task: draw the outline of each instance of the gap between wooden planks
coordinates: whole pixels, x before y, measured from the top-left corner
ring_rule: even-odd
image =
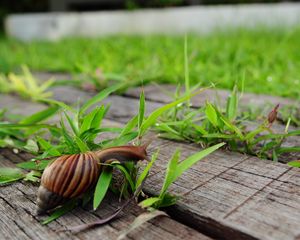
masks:
[[[264,161],[239,154],[218,151],[197,165],[185,174],[180,180],[176,182],[171,191],[183,195],[182,199],[169,212],[172,216],[200,230],[217,237],[230,239],[234,237],[250,239],[256,238],[267,239],[294,239],[299,233],[299,224],[295,220],[299,219],[299,205],[295,199],[299,198],[299,169],[291,169],[285,165]],[[159,165],[154,167],[156,173],[150,177],[144,189],[150,193],[157,193],[158,185],[162,183],[164,166],[176,146],[181,147],[183,155],[188,155],[199,150],[198,147],[185,144],[177,144],[163,140],[157,140],[156,145],[160,145],[162,154],[159,160]],[[138,101],[134,99],[128,99],[116,96],[112,96],[105,101],[112,103],[113,115],[108,116],[113,119],[117,115],[119,122],[123,122],[135,114],[138,108]],[[82,98],[89,98],[90,94],[68,87],[61,87],[54,90],[55,98],[69,102],[76,102],[75,96],[81,95]],[[147,103],[148,111],[158,106]],[[280,196],[274,200],[273,196],[276,192]],[[281,188],[291,190],[285,192]],[[288,199],[289,204],[283,204]],[[284,197],[280,197],[282,192]]]

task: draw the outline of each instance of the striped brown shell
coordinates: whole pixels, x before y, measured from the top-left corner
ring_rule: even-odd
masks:
[[[40,214],[46,211],[54,208],[62,204],[67,200],[81,195],[85,192],[92,186],[95,184],[99,176],[100,168],[99,170],[98,158],[95,154],[91,152],[69,155],[65,155],[58,158],[48,166],[44,171],[41,180],[41,184],[38,190],[37,201],[38,210],[36,211]]]

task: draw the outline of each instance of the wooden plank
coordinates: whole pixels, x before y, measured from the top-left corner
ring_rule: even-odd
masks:
[[[230,155],[223,155],[222,159],[224,162],[228,161],[228,166],[221,163],[216,158],[215,154],[212,154],[184,174],[170,189],[171,193],[182,196],[175,206],[169,209],[168,212],[174,218],[215,237],[227,239],[295,239],[300,233],[300,206],[298,201],[300,193],[299,179],[300,177],[300,169],[291,168],[286,165],[269,161],[263,161],[254,157],[235,158]],[[162,180],[164,176],[164,170],[154,175],[149,177],[145,185],[145,191],[151,194],[157,194],[162,185]],[[167,153],[171,153],[175,147],[173,143],[169,145],[164,145],[161,149],[160,161],[168,162]],[[192,154],[199,150],[199,148],[190,146],[189,148],[184,147],[180,150],[186,155]],[[298,182],[295,184],[294,178]]]
[[[41,218],[35,215],[36,206],[35,204],[38,185],[24,182],[19,182],[12,185],[1,186],[0,197],[0,211],[1,215],[0,222],[0,233],[3,239],[96,239],[116,239],[121,232],[128,227],[135,217],[143,212],[136,204],[132,204],[123,211],[120,218],[106,225],[75,234],[66,231],[60,232],[56,232],[56,230],[63,229],[67,227],[95,221],[106,216],[116,210],[120,205],[116,196],[109,194],[100,208],[95,212],[87,211],[81,208],[76,209],[46,226],[40,225]],[[209,240],[210,238],[204,235],[199,232],[169,218],[165,217],[160,217],[149,222],[143,225],[136,230],[129,234],[128,239],[183,239],[187,238]],[[18,155],[7,154],[6,157],[0,156],[0,166],[10,167],[14,165],[9,158],[12,157],[14,162]],[[23,159],[19,159],[21,162]]]
[[[173,217],[191,226],[212,236],[228,239],[237,238],[254,239],[258,238],[263,239],[269,239],[270,234],[276,239],[294,239],[299,235],[299,221],[294,220],[298,218],[299,208],[296,200],[300,191],[299,185],[294,185],[290,183],[296,175],[299,180],[299,170],[292,169],[283,164],[264,161],[246,156],[236,153],[227,153],[223,151],[217,151],[185,173],[171,188],[171,193],[176,193],[181,195],[180,201],[168,211]],[[149,178],[145,186],[145,191],[151,194],[157,194],[164,176],[165,163],[169,160],[171,155],[177,147],[181,147],[183,157],[187,156],[199,150],[200,147],[158,139],[154,144],[161,147],[161,154],[154,168],[155,173]],[[264,198],[272,196],[277,190],[278,186],[285,186],[289,189],[291,185],[294,190],[278,196],[274,201],[276,201],[276,208],[269,210]],[[291,204],[289,204],[288,213],[283,215],[279,222],[269,221],[274,211],[274,216],[279,216],[283,210],[286,210],[282,203],[286,199],[291,199]],[[260,224],[264,223],[266,228],[257,230],[256,227]],[[285,226],[294,226],[288,233]],[[243,215],[248,216],[242,222],[239,217]],[[262,209],[257,213],[253,213],[251,209]],[[251,220],[254,224],[248,227],[246,223]],[[270,211],[270,214],[265,216],[266,210]],[[253,205],[248,208],[248,203]],[[151,147],[150,151],[155,151]]]

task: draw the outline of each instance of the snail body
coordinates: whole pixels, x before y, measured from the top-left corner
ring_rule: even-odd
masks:
[[[102,161],[100,162],[105,162],[113,159],[122,162],[132,161],[135,162],[141,160],[147,159],[147,150],[146,152],[147,145],[143,145],[141,146],[125,146],[111,147],[103,150],[97,151],[95,153],[97,157]]]
[[[117,160],[121,162],[132,161],[137,161],[147,159],[146,145],[142,146],[127,146],[113,147],[98,151],[76,154],[60,156],[46,167],[42,175],[41,184],[38,190],[37,199],[37,213],[41,214],[56,207],[61,205],[72,198],[79,197],[95,184],[97,182],[100,172],[100,162],[103,163],[113,160]]]

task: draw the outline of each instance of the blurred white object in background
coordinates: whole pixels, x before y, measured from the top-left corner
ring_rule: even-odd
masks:
[[[23,40],[41,39],[56,40],[68,36],[91,36],[95,37],[116,34],[179,34],[188,32],[199,33],[206,33],[217,28],[232,27],[240,26],[247,27],[254,27],[258,25],[271,26],[290,26],[300,24],[300,3],[279,3],[277,4],[261,4],[239,5],[209,6],[199,6],[156,9],[149,9],[130,11],[107,11],[75,13],[56,13],[30,14],[13,14],[7,17],[5,24],[5,28],[7,35]]]

